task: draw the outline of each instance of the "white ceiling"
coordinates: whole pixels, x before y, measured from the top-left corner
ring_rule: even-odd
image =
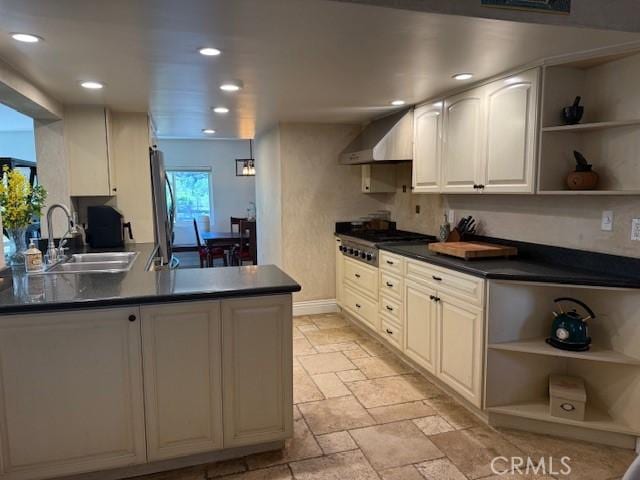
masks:
[[[201,137],[201,128],[212,127],[218,131],[217,137],[252,137],[255,132],[277,121],[334,122],[360,123],[390,110],[389,101],[399,97],[413,104],[460,84],[450,78],[455,72],[472,71],[480,79],[542,57],[639,40],[639,34],[600,31],[431,14],[319,0],[0,0],[0,56],[39,86],[64,103],[105,104],[116,110],[151,112],[162,137]],[[41,35],[46,41],[35,45],[18,44],[7,35],[17,30]],[[245,87],[238,95],[221,92],[218,85],[226,79],[241,79]],[[106,83],[105,89],[96,93],[79,88],[79,80],[96,79]],[[224,50],[220,57],[204,58],[196,51],[207,44]],[[223,117],[211,113],[209,107],[218,105],[228,106],[232,112]]]
[[[32,118],[28,117],[5,105],[0,104],[0,131],[4,132],[7,131],[33,131],[34,127]]]

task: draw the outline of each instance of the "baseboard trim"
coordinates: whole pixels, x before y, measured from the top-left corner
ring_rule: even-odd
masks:
[[[336,299],[326,299],[322,300],[316,300],[297,302],[293,302],[293,316],[309,315],[329,313],[335,313],[339,311]]]

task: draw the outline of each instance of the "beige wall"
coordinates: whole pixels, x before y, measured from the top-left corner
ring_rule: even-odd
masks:
[[[338,155],[355,135],[359,128],[349,125],[305,124],[288,124],[284,123],[257,138],[257,192],[260,263],[277,263],[269,260],[280,256],[283,269],[303,286],[303,290],[294,296],[296,301],[303,301],[335,298],[335,243],[333,234],[336,221],[356,219],[373,211],[387,208],[390,195],[365,195],[360,193],[360,167],[343,166],[338,164]],[[281,208],[280,214],[273,214]]]
[[[280,130],[277,126],[256,137],[256,175],[255,179],[256,191],[257,226],[258,258],[258,264],[271,264],[283,267],[282,218],[281,166],[280,147]]]
[[[66,157],[63,137],[64,131],[64,122],[60,120],[56,121],[36,120],[34,124],[34,129],[39,182],[47,191],[48,195],[46,203],[47,207],[56,203],[61,203],[70,207],[68,163]],[[53,218],[54,230],[54,236],[61,237],[67,230],[67,222],[63,214],[57,212]],[[42,237],[48,237],[47,225],[44,216],[46,212],[45,208],[42,221]]]

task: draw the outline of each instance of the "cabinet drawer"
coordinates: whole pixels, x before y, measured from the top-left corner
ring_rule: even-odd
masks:
[[[441,292],[449,293],[467,301],[475,305],[482,305],[484,294],[484,280],[480,278],[475,277],[444,268],[433,266],[427,263],[418,261],[408,260],[406,268],[406,278],[419,283],[427,285]]]
[[[381,295],[385,295],[402,300],[403,282],[404,284],[402,277],[389,273],[381,269],[380,274],[380,291]]]
[[[378,270],[375,268],[347,258],[344,264],[344,277],[345,281],[358,288],[369,295],[373,298],[377,298],[378,294]]]
[[[382,324],[382,328],[381,332],[382,336],[388,340],[390,344],[399,349],[402,350],[402,329],[393,323],[388,321],[387,319],[383,317]]]
[[[403,265],[404,261],[402,257],[385,251],[380,251],[379,256],[379,263],[380,269],[398,275],[403,275]]]
[[[378,311],[377,304],[352,288],[346,285],[343,292],[344,303],[343,307],[359,319],[366,323],[370,327],[377,330],[378,320]]]
[[[398,324],[398,325],[402,325],[402,303],[397,300],[385,295],[381,295],[380,302],[380,312],[383,313]]]

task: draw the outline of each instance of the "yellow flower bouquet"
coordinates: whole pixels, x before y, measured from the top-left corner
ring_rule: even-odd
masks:
[[[8,237],[12,239],[16,247],[16,251],[11,259],[12,264],[20,263],[23,252],[26,248],[26,232],[29,225],[40,216],[46,200],[47,192],[42,186],[36,185],[32,187],[26,177],[18,170],[3,166],[0,182],[0,213],[2,217],[2,224],[7,233]]]

